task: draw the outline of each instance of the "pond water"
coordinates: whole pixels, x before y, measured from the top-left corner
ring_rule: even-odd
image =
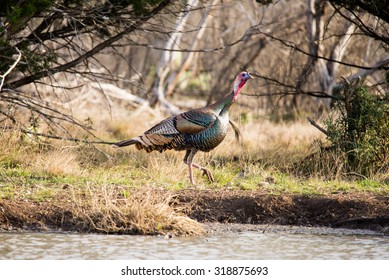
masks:
[[[168,238],[161,236],[142,236],[60,233],[38,233],[34,232],[16,233],[0,233],[0,259],[124,259],[270,259],[389,259],[389,237],[368,231],[348,230],[338,230],[323,228],[273,227],[265,230],[261,228],[238,230],[222,229],[201,237],[178,237]]]

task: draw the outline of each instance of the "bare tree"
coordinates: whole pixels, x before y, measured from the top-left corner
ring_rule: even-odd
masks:
[[[338,1],[306,0],[304,6],[300,4],[300,10],[294,13],[294,17],[282,19],[266,24],[262,21],[251,27],[251,33],[262,39],[264,35],[272,45],[276,44],[280,52],[286,50],[283,58],[277,62],[285,71],[261,71],[257,74],[265,83],[268,88],[268,93],[256,93],[255,95],[277,100],[277,106],[292,109],[299,111],[303,108],[307,109],[311,103],[317,108],[317,102],[322,102],[323,107],[328,109],[332,99],[337,99],[332,93],[332,88],[342,82],[341,77],[355,75],[371,76],[376,75],[382,80],[383,76],[383,70],[388,70],[387,57],[385,53],[386,35],[389,25],[382,19],[378,19],[358,10],[352,9],[351,3],[342,5]],[[273,7],[286,4],[282,1],[278,1],[268,7]],[[374,43],[375,55],[368,53],[371,47]],[[371,42],[369,39],[373,38],[377,41]],[[304,28],[302,28],[302,21],[305,21]]]
[[[267,5],[260,5],[255,0],[235,1],[171,1],[153,0],[121,1],[117,0],[85,1],[78,7],[71,1],[57,1],[51,6],[39,7],[30,14],[13,13],[12,7],[24,8],[25,1],[7,0],[8,6],[0,12],[0,34],[3,39],[0,44],[1,57],[0,70],[2,84],[0,100],[1,127],[11,126],[18,123],[27,128],[33,120],[43,120],[49,130],[61,129],[66,134],[68,122],[89,129],[89,124],[78,120],[72,113],[78,100],[87,101],[97,97],[87,93],[88,89],[101,92],[101,97],[109,107],[114,99],[121,99],[121,106],[141,106],[160,103],[170,114],[180,110],[169,98],[180,88],[194,95],[206,94],[209,102],[230,90],[231,79],[239,69],[250,69],[257,77],[255,87],[249,86],[244,93],[262,98],[239,99],[239,103],[254,109],[259,108],[267,110],[282,108],[286,111],[297,110],[317,110],[317,98],[329,100],[335,98],[330,90],[339,83],[340,77],[358,75],[377,76],[376,83],[382,82],[382,73],[388,66],[384,40],[378,42],[377,38],[385,38],[388,25],[383,12],[373,17],[366,14],[366,10],[354,10],[335,1],[306,0],[294,1],[265,1]],[[199,81],[193,91],[188,85],[185,89],[180,84],[187,76]],[[21,53],[20,61],[15,64],[18,55],[17,48]],[[376,32],[376,36],[366,37],[370,32]],[[26,111],[30,115],[26,120],[23,116]]]
[[[122,41],[131,34],[141,31],[150,30],[156,26],[153,20],[169,6],[171,1],[164,0],[154,1],[131,1],[127,3],[122,1],[84,1],[79,5],[70,1],[57,1],[52,4],[36,2],[33,7],[24,1],[16,1],[10,0],[5,3],[4,9],[0,14],[1,27],[0,32],[2,39],[0,46],[3,62],[0,63],[1,82],[0,91],[0,114],[4,116],[0,121],[4,128],[10,128],[16,125],[21,126],[24,131],[29,127],[44,123],[47,127],[46,131],[68,133],[68,123],[81,127],[90,133],[89,124],[78,121],[69,110],[63,110],[55,100],[56,97],[63,101],[72,97],[67,96],[59,97],[62,93],[68,90],[76,92],[79,88],[79,83],[71,83],[77,75],[82,82],[91,81],[97,83],[104,81],[117,82],[124,79],[109,70],[98,58],[99,54],[107,50],[116,51],[112,47],[114,43]],[[153,29],[153,32],[165,33],[164,30]],[[46,90],[42,91],[42,86],[46,86]],[[12,56],[18,55],[15,61]]]
[[[387,49],[389,45],[389,32],[387,26],[389,22],[389,1],[385,0],[369,0],[365,1],[361,0],[351,0],[347,1],[333,0],[329,1],[339,14],[349,21],[356,25],[360,31],[361,31],[366,35],[382,42],[386,45]],[[366,17],[372,16],[376,19],[373,21],[367,21]]]
[[[325,11],[327,3],[320,0],[307,0],[307,11],[306,9],[308,46],[309,54],[307,63],[303,68],[297,81],[296,88],[304,88],[310,75],[315,74],[319,81],[318,84],[319,86],[317,90],[328,96],[331,96],[332,88],[335,85],[337,76],[337,71],[339,67],[338,61],[342,61],[344,55],[347,49],[350,39],[356,28],[350,21],[345,21],[340,28],[339,39],[327,47],[329,55],[329,60],[318,59],[326,56],[323,44],[325,23]],[[295,108],[299,108],[298,101],[298,95],[294,95],[293,100]]]
[[[172,70],[175,56],[175,52],[170,51],[173,47],[180,46],[182,37],[182,33],[190,15],[189,10],[196,7],[199,1],[195,0],[189,0],[185,6],[189,8],[184,10],[180,12],[176,19],[174,28],[175,32],[170,36],[166,42],[164,48],[167,49],[163,52],[161,57],[156,68],[156,72],[154,81],[152,89],[153,97],[151,101],[151,105],[154,106],[158,102],[162,104],[170,113],[178,113],[179,109],[175,106],[166,100],[165,95],[165,86],[168,82],[167,79],[169,74]]]

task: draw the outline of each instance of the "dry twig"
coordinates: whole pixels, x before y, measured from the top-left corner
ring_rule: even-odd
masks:
[[[315,127],[323,133],[328,136],[328,134],[327,130],[326,130],[317,124],[313,119],[308,116],[308,117],[305,118],[311,123],[309,124],[313,125]]]

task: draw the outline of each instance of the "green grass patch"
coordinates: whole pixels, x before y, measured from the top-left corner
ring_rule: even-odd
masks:
[[[10,199],[16,198],[29,199],[36,201],[43,201],[52,199],[55,195],[60,195],[62,189],[69,185],[83,189],[87,185],[110,185],[125,188],[158,188],[168,190],[181,190],[191,186],[187,177],[187,168],[183,163],[176,177],[169,172],[155,172],[155,167],[136,167],[128,165],[97,167],[86,169],[76,175],[72,174],[62,175],[54,174],[44,171],[36,171],[21,166],[2,168],[0,174],[0,197]],[[367,179],[351,181],[341,180],[323,180],[319,178],[300,178],[279,171],[267,170],[254,166],[250,170],[237,168],[234,163],[229,163],[222,167],[210,167],[216,181],[211,184],[198,170],[194,168],[196,184],[206,189],[238,189],[250,191],[259,190],[275,194],[288,193],[294,194],[321,195],[348,192],[369,192],[373,194],[387,195],[389,191],[388,185],[371,179]],[[122,195],[127,196],[125,190]]]

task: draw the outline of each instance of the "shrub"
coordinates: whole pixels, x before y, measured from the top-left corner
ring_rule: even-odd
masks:
[[[337,99],[333,106],[334,113],[326,120],[325,124],[328,135],[327,136],[334,148],[345,154],[345,172],[356,172],[365,176],[371,176],[378,172],[388,172],[389,136],[389,92],[382,96],[370,92],[362,79],[357,79],[351,83],[347,81],[341,86],[334,89]]]

